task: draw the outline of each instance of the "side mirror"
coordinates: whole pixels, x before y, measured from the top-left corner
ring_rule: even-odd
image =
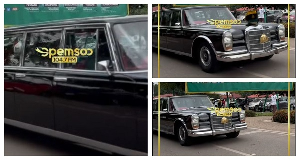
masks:
[[[108,68],[109,64],[109,60],[105,60],[98,62],[98,68],[105,68],[106,72],[107,70],[108,75],[111,75],[111,73]]]

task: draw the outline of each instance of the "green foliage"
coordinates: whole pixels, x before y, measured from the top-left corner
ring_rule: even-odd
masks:
[[[273,121],[276,122],[283,123],[287,123],[288,121],[288,111],[286,110],[278,110],[280,111],[276,111],[273,117]],[[295,110],[292,110],[291,112],[290,119],[290,123],[296,124],[295,123]]]
[[[295,38],[295,31],[296,27],[295,24],[296,26],[295,22],[290,22],[290,27],[289,25],[290,31],[290,38]],[[287,37],[288,33],[288,23],[283,23],[283,24],[285,27],[285,34]]]
[[[148,14],[148,5],[146,4],[129,4],[129,14],[132,15],[139,15]]]
[[[256,113],[254,111],[250,110],[245,110],[245,113],[246,117],[255,117],[256,115]]]

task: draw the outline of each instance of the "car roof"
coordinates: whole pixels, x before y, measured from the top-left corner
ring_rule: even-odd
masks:
[[[180,7],[167,9],[163,9],[162,11],[166,11],[177,10],[186,10],[190,9],[205,8],[227,8],[224,6],[194,6],[190,7]],[[154,11],[152,12],[158,12],[156,11],[158,10]]]
[[[178,98],[191,97],[209,97],[206,95],[184,95],[180,96],[173,96],[167,97],[163,97],[160,99],[165,98]],[[152,99],[155,100],[159,98],[157,98]]]
[[[40,23],[33,24],[24,26],[13,27],[7,28],[4,29],[4,32],[8,32],[18,30],[26,30],[34,28],[41,28],[45,27],[49,28],[53,27],[72,26],[79,24],[84,24],[89,25],[87,24],[104,23],[109,23],[114,24],[121,23],[134,22],[143,21],[147,21],[147,15],[131,15],[129,16],[122,16],[124,17],[116,16],[96,17],[80,18],[64,20],[55,21],[51,21]]]

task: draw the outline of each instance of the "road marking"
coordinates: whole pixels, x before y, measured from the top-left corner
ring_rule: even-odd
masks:
[[[247,135],[256,133],[261,132],[263,131],[259,130],[256,130],[258,131],[252,131],[239,134],[242,135]]]
[[[244,132],[240,133],[240,135],[245,135],[252,134],[260,132],[266,132],[274,134],[275,132],[275,134],[284,135],[288,135],[288,133],[286,132],[280,131],[276,131],[264,129],[254,128],[247,128],[250,129],[251,129],[256,131]],[[291,136],[295,136],[295,133],[290,133]]]
[[[240,151],[225,147],[217,145],[213,145],[215,146],[222,149],[235,153],[246,156],[250,156],[255,155],[257,154],[251,154],[253,155],[245,153]]]
[[[265,75],[253,72],[243,69],[239,68],[235,68],[243,72],[245,72],[249,74],[251,74],[258,77],[265,78],[272,78],[272,77]]]

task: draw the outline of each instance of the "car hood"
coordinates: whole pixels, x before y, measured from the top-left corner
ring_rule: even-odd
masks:
[[[186,115],[198,114],[203,113],[209,113],[209,114],[213,112],[210,110],[209,109],[211,108],[187,108],[189,109],[185,110],[178,111],[179,114]]]
[[[244,39],[245,33],[245,29],[249,27],[250,26],[245,26],[248,24],[246,23],[240,23],[242,24],[232,25],[230,29],[217,28],[217,26],[215,25],[211,25],[207,24],[203,25],[195,25],[190,27],[189,29],[192,30],[198,30],[203,32],[207,32],[213,34],[213,33],[217,34],[221,34],[225,31],[229,31],[231,32],[233,36],[233,40],[242,39]],[[259,23],[259,25],[265,26],[270,29],[271,32],[275,32],[276,29],[278,25],[277,23]]]

